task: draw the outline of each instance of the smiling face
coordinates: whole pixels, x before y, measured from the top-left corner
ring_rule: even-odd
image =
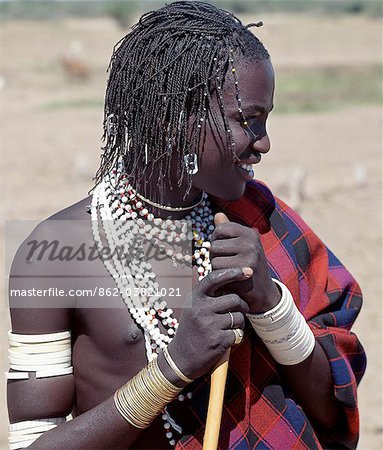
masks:
[[[211,102],[211,109],[207,123],[205,139],[202,140],[198,165],[199,169],[192,179],[193,190],[202,190],[223,200],[236,200],[243,195],[247,181],[252,178],[252,174],[239,166],[243,164],[256,164],[260,162],[262,153],[267,153],[270,148],[270,143],[266,128],[267,117],[273,107],[274,85],[274,72],[270,60],[254,62],[248,61],[237,64],[236,75],[245,124],[240,113],[236,94],[237,92],[234,77],[230,70],[223,87],[223,101],[230,131],[234,150],[238,161],[233,161],[232,150],[228,146],[223,123],[221,118],[219,128],[214,124],[213,115],[216,111],[216,117],[221,117],[218,102],[216,98]]]

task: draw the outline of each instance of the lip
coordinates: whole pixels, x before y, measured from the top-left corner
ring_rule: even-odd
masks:
[[[243,178],[247,181],[252,180],[254,177],[254,171],[253,169],[250,173],[246,170],[241,168],[240,166],[236,165],[236,169],[240,172],[241,177]]]
[[[260,152],[255,152],[249,159],[245,160],[239,159],[239,157],[235,163],[236,165],[245,164],[253,164],[251,165],[258,164],[261,160],[262,156]]]

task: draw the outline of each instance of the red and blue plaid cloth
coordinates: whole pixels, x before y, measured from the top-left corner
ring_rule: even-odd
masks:
[[[219,448],[232,450],[265,449],[283,450],[287,449],[356,448],[359,428],[359,419],[357,405],[357,386],[365,370],[366,360],[364,351],[356,336],[349,331],[360,310],[362,299],[360,288],[350,274],[296,213],[273,195],[264,184],[254,180],[248,183],[245,194],[240,200],[233,202],[214,201],[221,210],[226,213],[230,220],[255,228],[259,231],[268,261],[271,275],[281,281],[289,288],[298,307],[308,322],[317,340],[324,350],[330,363],[335,395],[342,405],[348,422],[346,430],[336,430],[330,435],[324,436],[312,426],[301,407],[294,401],[278,371],[277,365],[251,327],[247,325],[244,341],[241,345],[232,349],[223,410]],[[193,391],[193,398],[188,402],[174,402],[168,407],[182,428],[182,433],[176,446],[177,450],[193,450],[202,448],[209,390],[209,377],[203,377],[189,386]]]

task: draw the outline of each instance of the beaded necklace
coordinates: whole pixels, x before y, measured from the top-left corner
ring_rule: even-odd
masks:
[[[192,255],[167,249],[165,254],[177,262],[191,263],[197,267],[199,281],[211,271],[209,252],[210,244],[209,239],[214,228],[211,204],[205,192],[202,201],[196,206],[181,220],[176,221],[157,218],[147,209],[133,188],[121,174],[123,167],[121,162],[113,172],[95,187],[93,194],[91,208],[92,231],[97,248],[100,253],[104,247],[101,238],[101,226],[104,231],[108,246],[111,251],[111,258],[101,258],[106,268],[114,280],[125,303],[133,319],[144,333],[147,357],[148,361],[152,360],[153,356],[170,343],[178,327],[178,322],[164,299],[159,295],[145,295],[145,293],[158,292],[159,286],[150,262],[144,260],[143,252],[136,251],[126,265],[120,258],[121,254],[115,251],[116,247],[122,249],[124,254],[144,238],[149,242],[155,245],[162,241],[178,244],[182,241],[192,240],[194,248]],[[175,447],[174,430],[181,434],[183,430],[175,422],[165,407],[162,415],[166,435],[171,445]],[[192,398],[192,391],[178,396],[179,401]],[[134,295],[135,287],[144,288],[139,290],[142,295]],[[166,331],[162,333],[159,327],[160,322]],[[192,232],[187,231],[191,225]]]

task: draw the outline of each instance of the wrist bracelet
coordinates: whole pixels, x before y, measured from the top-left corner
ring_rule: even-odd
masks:
[[[123,386],[114,393],[114,403],[121,416],[134,427],[143,429],[148,427],[151,423],[161,412],[166,405],[176,398],[182,388],[177,387],[170,383],[160,370],[157,361],[157,355],[154,355],[153,360]]]
[[[195,381],[189,378],[185,375],[182,372],[177,366],[171,357],[168,350],[167,346],[163,348],[163,352],[165,359],[171,368],[182,381],[189,383]]]
[[[15,450],[29,446],[45,432],[57,427],[59,424],[67,422],[65,417],[59,417],[57,418],[52,418],[29,420],[9,424],[9,430],[8,445],[9,450]]]
[[[257,314],[248,313],[247,316],[255,331],[264,343],[275,360],[279,363],[285,365],[294,365],[299,363],[306,359],[313,351],[315,344],[315,338],[303,315],[299,311],[294,302],[291,293],[285,285],[276,279],[272,279],[278,286],[282,294],[280,302],[272,309],[263,313]]]

